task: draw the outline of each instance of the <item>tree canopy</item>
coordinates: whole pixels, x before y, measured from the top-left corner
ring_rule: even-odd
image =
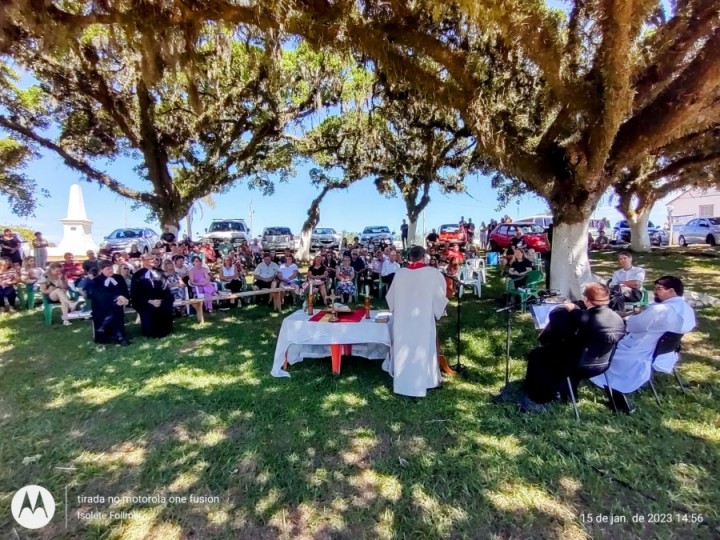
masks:
[[[89,25],[57,44],[19,25],[15,27],[16,39],[5,44],[4,55],[37,83],[23,89],[8,65],[0,82],[0,127],[33,148],[43,148],[58,155],[66,164],[86,178],[151,208],[163,225],[175,225],[186,214],[193,202],[211,193],[222,191],[241,178],[269,192],[273,190],[272,174],[286,175],[292,170],[293,146],[283,134],[322,106],[334,103],[339,97],[338,71],[342,66],[337,57],[310,50],[304,43],[292,45],[271,31],[263,33],[252,28],[223,28],[205,25],[191,58],[180,68],[172,69],[168,59],[158,57],[153,48],[145,46],[149,35],[138,36],[115,27]],[[137,183],[113,177],[102,169],[102,161],[122,158],[133,161],[137,176],[148,183],[147,189],[134,187]],[[186,54],[182,46],[177,55]]]

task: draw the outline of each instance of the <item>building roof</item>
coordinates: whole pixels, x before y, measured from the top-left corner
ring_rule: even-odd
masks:
[[[689,188],[684,191],[679,195],[666,203],[666,206],[673,204],[676,201],[681,198],[700,198],[720,195],[720,189],[713,187],[709,188]]]

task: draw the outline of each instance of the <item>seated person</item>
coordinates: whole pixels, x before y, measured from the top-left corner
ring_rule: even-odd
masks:
[[[99,261],[95,254],[94,250],[89,250],[85,253],[87,258],[82,264],[82,268],[86,274],[91,268],[95,268],[99,270],[98,265]]]
[[[277,288],[279,281],[279,274],[280,268],[272,259],[270,253],[265,253],[262,262],[256,266],[253,274],[254,278],[253,285],[253,290],[270,289]],[[281,305],[281,298],[278,296],[283,293],[272,293],[268,302],[279,309]]]
[[[529,247],[528,248],[525,252],[525,258],[530,261],[533,266],[539,261],[539,255],[533,248]]]
[[[591,232],[588,232],[587,245],[588,252],[595,248],[594,242],[594,239]]]
[[[610,300],[608,287],[599,283],[588,283],[583,292],[583,301],[576,303],[566,303],[551,311],[548,324],[538,338],[540,345],[529,352],[527,369],[524,385],[526,395],[521,404],[525,410],[534,410],[538,404],[543,404],[551,401],[567,391],[566,377],[570,376],[575,392],[580,378],[593,375],[584,370],[579,371],[582,352],[586,346],[590,351],[595,350],[601,355],[622,338],[625,330],[622,318],[607,307]]]
[[[312,291],[319,291],[324,304],[326,303],[327,295],[326,282],[328,278],[328,272],[324,264],[322,257],[318,255],[314,257],[313,262],[308,271],[306,281],[302,284],[303,291],[307,294],[309,294],[311,285],[312,287]]]
[[[340,295],[343,302],[347,302],[346,296],[355,296],[357,292],[354,281],[355,277],[355,271],[351,263],[351,257],[347,255],[344,256],[340,265],[336,270],[336,294]]]
[[[113,273],[119,273],[119,269],[121,264],[125,264],[127,261],[123,252],[115,252],[111,254],[111,259],[113,266]]]
[[[464,261],[464,257],[462,253],[457,245],[450,245],[443,250],[441,257],[442,260],[448,261],[452,258],[456,259],[458,263],[462,263]]]
[[[460,269],[458,259],[452,255],[449,260],[447,265],[443,273],[446,283],[446,297],[451,299],[454,295],[457,287],[457,280],[459,277],[459,273]]]
[[[683,334],[690,332],[696,325],[694,311],[683,298],[684,286],[679,278],[671,276],[664,276],[654,281],[654,304],[648,305],[646,309],[638,314],[629,316],[626,320],[627,333],[619,343],[610,368],[607,372],[609,383],[616,394],[633,392],[645,384],[650,378],[652,366],[652,356],[658,341],[665,332],[671,332]],[[663,371],[671,371],[677,358],[673,352],[660,358],[655,361]],[[620,403],[616,398],[616,403],[628,411],[633,410],[620,394]],[[605,376],[597,376],[591,381],[601,387],[605,386]]]
[[[437,234],[436,229],[432,229],[431,233],[427,235],[426,240],[426,241],[428,248],[432,248],[437,244],[439,239],[439,235]]]
[[[68,252],[64,254],[64,261],[61,266],[61,273],[72,289],[76,286],[75,281],[79,281],[85,274],[81,263],[75,261],[73,253]]]
[[[299,289],[300,284],[299,275],[299,269],[294,260],[294,257],[290,252],[283,255],[284,261],[280,266],[279,271],[280,282],[283,287],[289,290],[294,299]]]
[[[119,265],[119,270],[118,274],[125,280],[129,291],[133,273],[133,268],[127,263],[123,263],[122,265]]]
[[[625,312],[625,302],[639,302],[642,298],[642,287],[645,277],[645,270],[632,265],[632,254],[626,251],[619,252],[618,258],[621,268],[614,273],[608,285],[611,291],[611,300],[610,307],[615,311]]]
[[[510,264],[514,259],[514,254],[515,250],[511,243],[501,254],[498,258],[501,274],[504,275]]]
[[[189,285],[195,288],[197,296],[202,294],[204,307],[207,312],[212,313],[213,309],[213,297],[216,292],[216,286],[212,279],[210,273],[203,263],[199,255],[192,258],[192,268],[188,271]]]
[[[516,287],[524,287],[526,284],[527,275],[533,268],[532,263],[526,258],[522,249],[515,249],[513,256],[513,259],[509,266],[509,276],[513,281]]]
[[[14,313],[17,295],[15,287],[20,281],[20,275],[15,269],[12,260],[7,257],[0,257],[0,309],[6,312]],[[5,306],[5,299],[7,299],[8,307]]]
[[[177,272],[174,263],[170,260],[166,260],[163,264],[163,270],[166,281],[175,300],[185,300],[186,298],[183,290],[184,290],[187,286],[181,277]],[[121,277],[126,278],[121,273]]]
[[[28,289],[35,288],[39,280],[42,276],[44,272],[42,268],[37,267],[36,262],[36,257],[30,256],[23,261],[23,266],[21,271],[20,280]]]
[[[365,260],[360,255],[360,248],[355,248],[350,251],[351,265],[353,268],[357,277],[357,284],[360,290],[365,290],[364,288],[366,284],[370,285],[369,281],[368,270]]]
[[[609,239],[606,235],[604,230],[600,228],[598,235],[595,239],[594,244],[595,249],[601,250],[606,249],[609,244]]]
[[[68,283],[62,273],[62,265],[58,262],[54,262],[49,265],[48,269],[38,283],[41,293],[47,296],[49,300],[60,303],[61,307],[63,324],[68,327],[71,324],[67,315],[76,308],[77,302],[71,301],[68,292]]]
[[[142,254],[137,243],[133,243],[130,247],[130,251],[128,253],[128,260],[133,261],[133,265],[135,265],[134,261],[138,261],[142,258]]]
[[[238,269],[234,263],[234,258],[230,255],[224,257],[218,276],[219,281],[223,284],[224,288],[234,293],[238,293],[244,290],[245,284],[242,276],[238,273]]]
[[[189,281],[188,275],[189,269],[186,263],[184,255],[175,255],[173,258],[174,267],[175,271],[186,284],[187,285]]]
[[[398,263],[399,255],[395,250],[390,253],[390,257],[383,262],[381,272],[381,279],[384,285],[386,286],[385,291],[387,291],[391,285],[396,272],[401,268],[399,261]]]
[[[119,274],[113,274],[113,264],[109,261],[101,261],[98,266],[99,273],[88,288],[92,304],[92,318],[94,329],[94,339],[96,343],[101,344],[115,343],[125,346],[130,344],[126,336],[124,321],[124,307],[129,304],[129,292],[124,279]],[[98,268],[92,268],[93,271],[98,272]]]
[[[527,246],[521,230],[517,230],[514,236],[511,240],[511,244],[513,248],[527,249]]]
[[[216,255],[215,250],[209,241],[205,241],[200,247],[199,250],[204,256],[203,261],[208,265],[216,262]]]

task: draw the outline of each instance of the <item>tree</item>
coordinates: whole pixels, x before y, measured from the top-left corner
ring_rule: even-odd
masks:
[[[313,46],[353,51],[372,62],[395,82],[410,85],[428,102],[457,111],[476,139],[477,151],[496,173],[547,199],[555,218],[551,285],[567,295],[579,296],[581,284],[591,277],[586,248],[588,220],[603,193],[624,174],[667,146],[697,134],[720,120],[720,54],[720,25],[716,1],[690,0],[675,2],[667,15],[660,0],[571,2],[568,12],[550,9],[543,0],[462,0],[450,4],[436,0],[417,2],[349,2],[268,0],[263,2],[239,3],[226,0],[207,0],[190,8],[183,2],[166,2],[162,8],[124,10],[124,4],[86,3],[83,10],[71,12],[54,6],[38,14],[27,0],[11,13],[34,27],[62,24],[64,28],[75,29],[98,23],[142,28],[150,18],[154,26],[170,30],[160,49],[171,50],[172,38],[201,21],[217,21],[300,35]]]
[[[32,151],[21,142],[11,138],[1,138],[0,143],[0,193],[6,198],[13,213],[19,216],[27,216],[32,215],[37,204],[36,193],[36,183],[26,175],[22,171],[32,158]]]
[[[215,25],[201,25],[194,41],[183,40],[174,43],[173,53],[162,57],[146,28],[144,33],[122,27],[86,26],[74,33],[61,32],[60,43],[15,20],[4,31],[14,33],[15,40],[5,43],[4,54],[39,83],[29,88],[19,88],[9,68],[5,67],[6,76],[0,79],[0,127],[35,149],[43,149],[59,156],[65,164],[85,178],[148,207],[164,226],[175,227],[196,201],[209,194],[221,192],[241,178],[269,193],[273,191],[272,173],[285,177],[292,171],[293,146],[282,137],[283,132],[337,98],[335,71],[339,65],[333,57],[311,51],[305,44],[290,48],[275,32],[244,28],[225,29]],[[137,189],[102,170],[101,162],[122,157],[134,161],[137,175],[150,186],[148,190]],[[159,43],[163,43],[163,27],[153,27]]]
[[[687,137],[665,147],[642,163],[625,172],[614,186],[619,198],[618,209],[627,219],[631,229],[631,247],[633,251],[648,251],[650,246],[648,231],[649,215],[655,203],[669,194],[680,189],[691,187],[708,187],[720,185],[720,123],[704,131]]]
[[[408,237],[410,244],[415,241],[417,222],[422,212],[429,203],[431,186],[437,185],[445,192],[464,191],[464,179],[478,162],[473,152],[475,145],[471,135],[454,112],[426,103],[410,88],[390,84],[381,72],[372,85],[373,92],[369,99],[326,119],[320,126],[307,135],[310,142],[303,147],[303,152],[313,157],[327,170],[340,169],[345,177],[341,187],[365,178],[371,179],[381,194],[390,197],[401,196],[406,206],[409,223]]]
[[[210,209],[215,209],[215,201],[211,195],[208,195],[192,204],[185,219],[186,225],[186,232],[188,239],[193,240],[192,224],[196,213],[199,213],[201,220],[204,216],[203,205]]]

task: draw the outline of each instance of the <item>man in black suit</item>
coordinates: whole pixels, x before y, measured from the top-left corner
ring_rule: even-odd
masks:
[[[564,304],[551,312],[548,325],[539,337],[540,346],[530,351],[524,387],[526,395],[521,404],[525,410],[536,410],[538,406],[556,399],[558,395],[566,393],[566,378],[570,376],[575,392],[579,380],[602,373],[603,366],[593,363],[621,339],[625,332],[624,322],[621,317],[607,307],[611,297],[606,285],[598,283],[589,283],[585,288],[582,302]]]

